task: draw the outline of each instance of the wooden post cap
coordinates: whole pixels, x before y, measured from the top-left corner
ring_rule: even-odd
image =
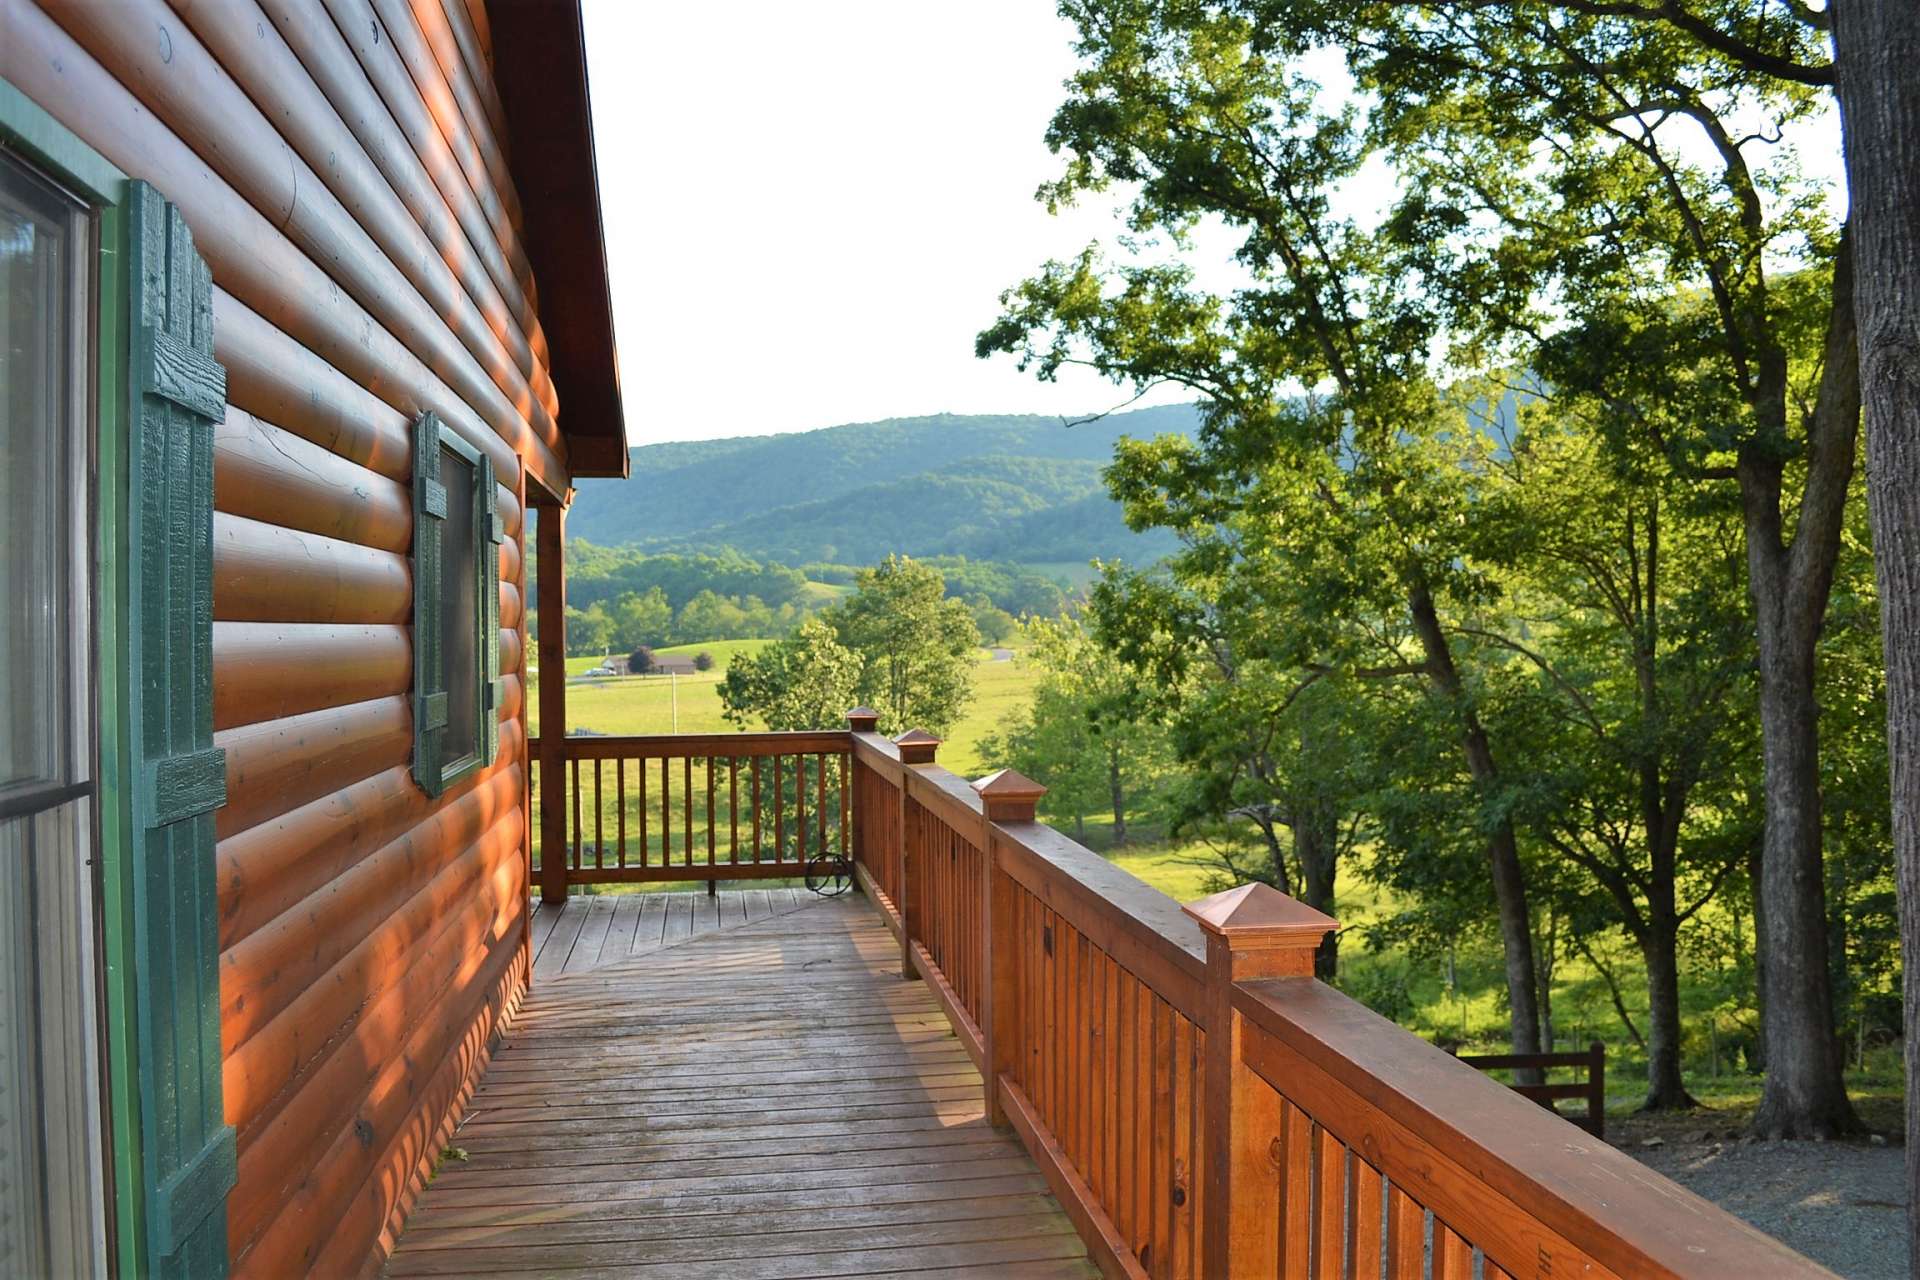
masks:
[[[879,713],[875,710],[864,706],[847,711],[846,716],[850,730],[854,732],[872,732],[876,730]]]
[[[934,762],[935,752],[943,740],[921,729],[911,729],[894,738],[894,743],[899,749],[902,762],[910,764],[928,764]]]
[[[1183,905],[1182,910],[1194,919],[1207,934],[1219,936],[1230,951],[1314,950],[1327,934],[1339,928],[1336,920],[1262,882],[1253,882]]]
[[[986,816],[990,821],[1009,822],[1031,822],[1035,820],[1037,801],[1047,793],[1047,788],[1011,768],[1003,768],[970,784],[984,802]]]

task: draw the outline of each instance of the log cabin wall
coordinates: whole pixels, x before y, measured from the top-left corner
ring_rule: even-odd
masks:
[[[239,1177],[228,1208],[235,1275],[356,1274],[378,1267],[527,979],[524,778],[524,500],[528,483],[564,494],[567,477],[547,353],[506,157],[483,3],[460,0],[0,0],[0,73],[129,175],[150,180],[180,208],[215,278],[215,355],[228,370],[228,412],[216,438],[213,653],[216,743],[227,750],[230,801],[217,816],[225,1111],[238,1136]],[[497,761],[434,801],[411,781],[410,428],[429,408],[494,460],[507,535],[499,559],[503,722]]]

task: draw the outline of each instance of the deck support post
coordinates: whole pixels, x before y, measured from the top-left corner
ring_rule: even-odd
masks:
[[[902,784],[898,792],[900,845],[900,899],[897,904],[901,925],[902,977],[910,981],[920,976],[912,951],[913,940],[921,933],[923,909],[916,905],[914,887],[914,844],[909,817],[913,806],[912,789],[917,775],[910,766],[902,770]],[[911,728],[894,739],[903,766],[932,765],[941,739],[923,730]]]
[[[1279,1181],[1271,1153],[1280,1128],[1282,1097],[1243,1064],[1241,1048],[1246,1026],[1232,999],[1237,983],[1264,978],[1293,978],[1313,983],[1315,951],[1326,934],[1338,926],[1334,920],[1264,884],[1254,882],[1182,907],[1204,930],[1207,945],[1206,1042],[1202,1076],[1204,1108],[1205,1163],[1198,1175],[1205,1179],[1198,1273],[1205,1276],[1271,1275],[1280,1273],[1280,1242],[1274,1226],[1280,1219]]]
[[[1009,768],[976,781],[973,786],[984,802],[979,842],[983,871],[977,918],[983,934],[979,943],[984,970],[978,1022],[982,1043],[982,1073],[986,1116],[993,1126],[1004,1129],[1010,1125],[1000,1098],[1000,1076],[1016,1072],[1013,1046],[1017,1043],[1018,943],[1015,915],[1014,881],[1001,868],[1001,850],[1008,837],[1001,826],[1036,823],[1036,806],[1047,789]]]
[[[539,681],[541,837],[541,898],[546,904],[565,904],[568,894],[565,813],[566,809],[564,749],[567,726],[566,701],[566,607],[564,550],[565,506],[556,504],[540,507],[537,532],[540,683]]]

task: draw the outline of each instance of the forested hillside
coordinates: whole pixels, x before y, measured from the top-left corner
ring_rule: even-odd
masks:
[[[1151,561],[1172,548],[1167,534],[1131,534],[1099,478],[1120,438],[1191,432],[1196,419],[1191,405],[1136,410],[1072,427],[1048,416],[940,415],[840,426],[802,433],[633,449],[631,480],[584,482],[569,517],[568,534],[600,544],[685,549],[735,548],[752,556],[788,562],[870,563],[892,552],[1023,561],[1070,561],[1102,556]]]

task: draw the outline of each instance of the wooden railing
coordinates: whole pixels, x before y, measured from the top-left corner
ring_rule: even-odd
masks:
[[[1604,1138],[1605,1114],[1605,1045],[1593,1041],[1586,1051],[1503,1055],[1458,1055],[1458,1060],[1481,1071],[1535,1071],[1543,1073],[1556,1069],[1585,1070],[1586,1078],[1577,1084],[1513,1083],[1508,1085],[1514,1092],[1565,1118],[1596,1138]],[[1584,1102],[1584,1115],[1564,1115],[1555,1104],[1560,1100],[1572,1100]]]
[[[557,777],[541,775],[542,742],[530,739],[538,841],[533,851],[534,873],[549,898],[569,885],[798,877],[810,859],[845,851],[850,827],[848,771],[850,736],[845,732],[763,733],[626,737],[578,736],[559,740]]]
[[[865,711],[851,716],[855,875],[899,942],[903,973],[925,977],[983,1077],[988,1115],[1015,1129],[1108,1276],[1410,1278],[1824,1276],[1816,1265],[1312,977],[1313,951],[1335,922],[1264,885],[1248,885],[1183,907],[1034,819],[1043,788],[1007,770],[970,784],[933,763],[937,743],[923,734],[887,741]]]

